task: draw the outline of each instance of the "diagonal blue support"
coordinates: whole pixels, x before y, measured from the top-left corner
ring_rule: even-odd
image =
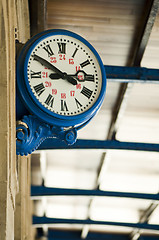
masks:
[[[39,146],[38,150],[55,149],[106,149],[131,150],[146,151],[150,151],[159,152],[159,144],[153,143],[146,143],[128,142],[122,142],[114,140],[91,140],[79,139],[74,145],[70,146],[68,146],[64,143],[51,138],[46,140]]]
[[[140,199],[153,200],[159,200],[159,194],[153,194],[141,193],[123,192],[104,191],[100,190],[93,190],[79,189],[75,189],[57,188],[53,188],[42,186],[31,186],[31,196],[33,199],[37,199],[42,197],[45,196],[91,196],[98,196],[113,197],[132,198]]]
[[[117,226],[126,227],[142,229],[155,230],[159,230],[159,225],[155,224],[139,223],[120,222],[100,221],[97,221],[88,219],[82,220],[84,219],[69,219],[51,218],[43,217],[33,216],[33,223],[34,227],[40,227],[44,225],[44,224],[48,225],[61,224],[80,224],[85,225],[83,224],[94,225],[100,225]]]

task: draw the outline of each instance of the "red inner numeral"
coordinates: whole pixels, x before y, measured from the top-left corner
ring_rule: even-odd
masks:
[[[72,64],[73,66],[74,62],[73,59],[69,59],[69,64]]]
[[[81,70],[80,67],[81,66],[76,66],[76,72],[80,70]]]
[[[53,63],[57,63],[56,57],[50,57],[50,62]]]
[[[76,87],[76,89],[81,89],[81,84],[77,84]]]
[[[45,87],[51,87],[52,85],[52,83],[47,81],[45,81]]]
[[[52,94],[55,95],[57,94],[57,89],[52,89]]]
[[[59,60],[66,60],[65,54],[61,55],[63,54],[59,54]]]
[[[66,99],[66,93],[61,93],[61,99]]]
[[[47,78],[48,76],[48,72],[42,72],[42,76],[43,78]]]
[[[70,96],[75,96],[75,91],[70,91]]]

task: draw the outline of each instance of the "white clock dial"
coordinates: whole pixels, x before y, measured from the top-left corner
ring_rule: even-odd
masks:
[[[84,43],[73,37],[65,35],[54,35],[45,38],[38,43],[31,52],[27,65],[27,71],[28,80],[31,90],[38,101],[47,109],[56,114],[69,116],[81,114],[91,108],[98,98],[102,87],[102,73],[98,61],[93,53]]]

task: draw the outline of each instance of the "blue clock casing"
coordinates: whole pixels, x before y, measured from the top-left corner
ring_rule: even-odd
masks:
[[[85,125],[97,112],[101,106],[104,99],[105,94],[106,90],[106,76],[104,66],[100,57],[98,53],[90,43],[80,36],[72,32],[65,30],[60,30],[48,30],[41,33],[35,36],[28,41],[23,48],[18,57],[17,62],[17,86],[19,94],[26,107],[30,113],[35,115],[42,121],[49,124],[61,127],[71,127],[76,126],[74,127],[79,128]],[[70,115],[58,114],[56,110],[55,112],[47,108],[39,101],[31,87],[28,78],[28,63],[32,53],[38,44],[48,38],[52,37],[54,38],[56,36],[68,36],[79,41],[90,50],[95,57],[98,64],[100,68],[101,74],[101,79],[98,80],[101,81],[101,86],[100,91],[96,100],[84,111],[77,114]],[[82,74],[82,69],[81,72]]]

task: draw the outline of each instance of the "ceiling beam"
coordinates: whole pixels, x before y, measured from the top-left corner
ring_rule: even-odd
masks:
[[[120,222],[101,221],[100,221],[88,219],[67,219],[53,218],[49,218],[44,216],[44,217],[33,216],[33,226],[36,227],[40,227],[44,225],[44,224],[48,225],[61,224],[79,224],[96,225],[100,225],[117,226],[126,227],[143,229],[152,230],[159,230],[159,225],[157,224],[138,223]]]
[[[49,229],[48,234],[46,237],[46,239],[51,240],[62,240],[66,239],[75,240],[81,240],[80,235],[80,230],[67,230]],[[106,240],[130,240],[128,234],[123,234],[119,232],[114,234],[115,233],[105,232],[97,232],[91,231],[88,236],[87,239],[88,240],[97,240],[101,239]],[[142,235],[142,240],[158,240],[158,235],[153,235],[148,234],[150,235]],[[38,232],[37,237],[41,239],[41,237],[44,237],[43,232],[42,234],[41,229],[37,229]]]
[[[47,13],[47,0],[33,0],[35,1],[29,0],[29,4],[30,22],[30,28],[31,36],[33,36],[47,29],[46,23]]]
[[[49,240],[62,240],[66,239],[73,240],[81,240],[80,235],[80,230],[69,230],[57,229],[53,228],[55,229],[49,229],[48,233],[45,237]],[[106,240],[130,240],[129,237],[129,235],[125,233],[119,233],[121,232],[116,233],[106,232],[97,232],[91,231],[88,236],[87,239],[88,240],[97,240],[101,239]],[[148,234],[150,235],[142,235],[142,240],[158,240],[158,235]],[[38,227],[37,232],[37,237],[38,239],[44,237],[44,235],[42,231]]]
[[[91,196],[98,197],[111,197],[130,198],[140,199],[149,200],[153,200],[158,201],[159,199],[159,194],[142,193],[126,192],[105,191],[99,190],[77,189],[59,188],[54,188],[42,186],[36,186],[32,185],[31,188],[31,197],[33,200],[38,199],[43,197],[54,196],[84,196],[93,197]],[[147,215],[149,214],[150,210],[149,208],[149,212],[147,209]],[[152,211],[152,206],[151,209]]]
[[[142,23],[140,33],[138,31],[138,29],[137,29],[134,40],[134,44],[132,44],[132,53],[130,53],[130,59],[128,59],[128,65],[131,66],[140,66],[144,53],[150,37],[151,32],[155,22],[158,11],[159,5],[159,0],[147,0],[144,8],[143,15],[140,20]]]
[[[140,223],[148,223],[149,220],[153,213],[156,209],[158,207],[159,203],[155,201],[153,201],[148,208],[144,211],[143,212],[140,217],[139,222]],[[130,234],[130,235],[129,239],[132,240],[136,240],[140,238],[141,233],[140,229],[136,228],[138,229],[134,229]]]

